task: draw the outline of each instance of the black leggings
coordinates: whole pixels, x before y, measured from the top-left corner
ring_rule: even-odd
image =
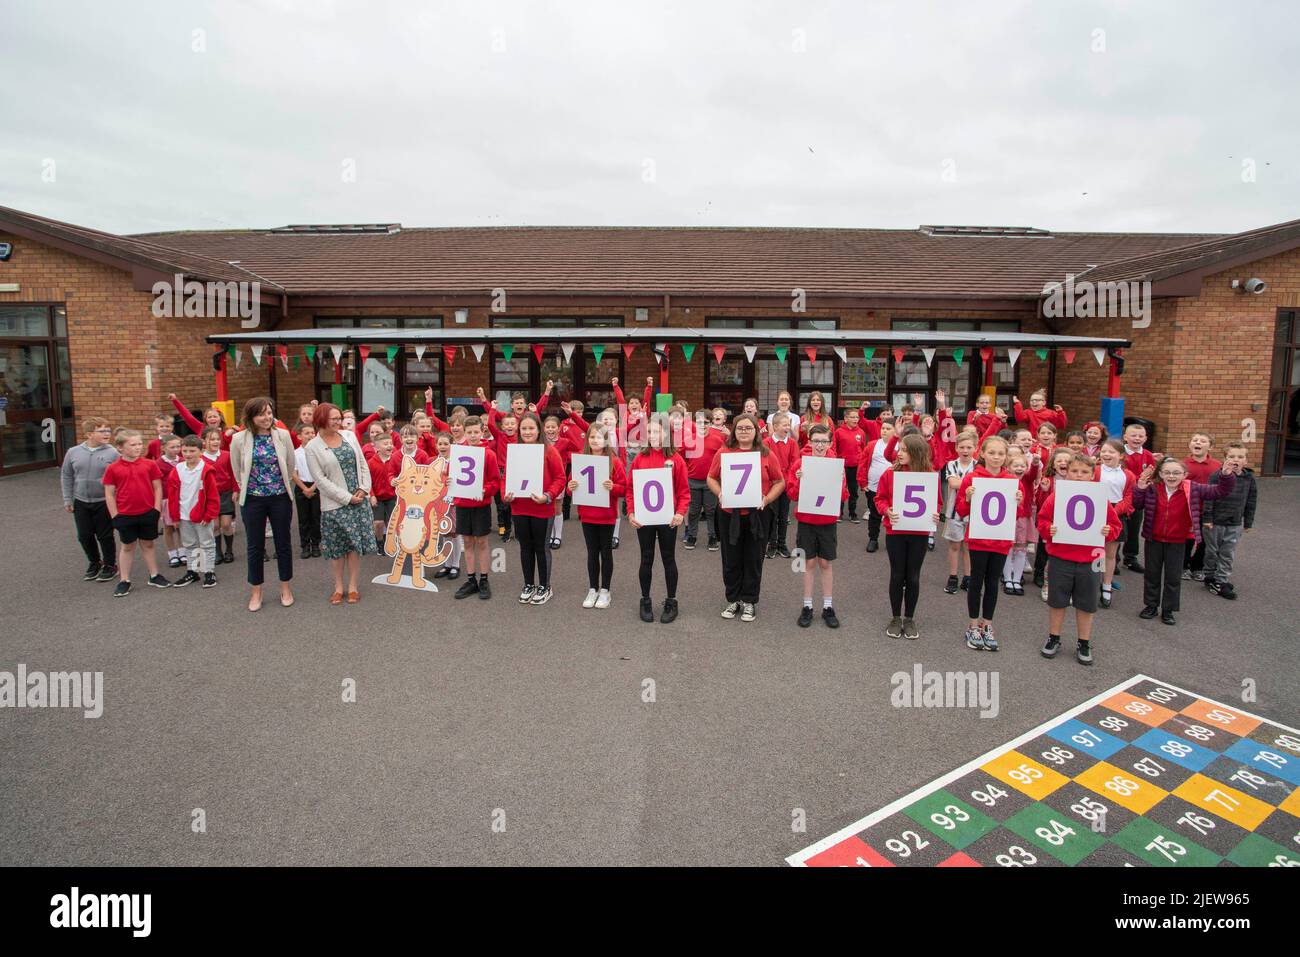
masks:
[[[612,543],[614,526],[610,524],[594,524],[582,523],[583,533],[587,548],[587,565],[590,588],[609,590],[611,585],[613,569]]]
[[[991,621],[995,612],[1003,569],[1007,555],[997,552],[970,549],[971,573],[967,593],[968,617],[972,619],[982,618],[987,621]]]
[[[525,585],[529,586],[538,585],[542,587],[549,587],[550,572],[551,566],[547,535],[549,518],[518,515],[513,515],[514,532],[519,544]]]
[[[111,520],[105,501],[91,502],[73,500],[73,514],[78,540],[90,562],[116,566],[116,551]]]
[[[640,545],[641,555],[639,570],[639,580],[643,598],[650,598],[651,583],[656,541],[658,543],[663,565],[666,588],[668,598],[675,598],[678,581],[678,570],[675,558],[676,529],[669,525],[638,527],[637,532]]]
[[[896,617],[902,615],[911,619],[914,615],[920,591],[920,572],[927,553],[928,536],[921,534],[900,534],[886,534],[885,548],[890,561],[890,576],[889,593],[892,615]]]

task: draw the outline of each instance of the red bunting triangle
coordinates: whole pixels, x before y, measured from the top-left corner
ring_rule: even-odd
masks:
[[[902,348],[894,348],[892,352],[895,362],[902,362],[906,351]]]
[[[979,355],[984,362],[988,362],[993,356],[993,349],[989,347],[984,347],[979,350]]]
[[[810,363],[815,363],[817,354],[817,346],[807,346],[803,349]]]
[[[625,358],[630,359],[634,350],[636,347],[636,343],[624,343],[622,347]]]
[[[725,344],[714,344],[711,348],[716,361],[719,365],[723,360],[727,348]]]
[[[367,345],[359,345],[358,350],[362,363],[366,361],[371,351],[371,347]]]
[[[532,346],[532,351],[536,359],[540,363],[543,361],[544,353],[544,345],[539,343]]]
[[[457,348],[453,345],[443,345],[443,354],[448,364],[453,364],[457,353]]]
[[[1076,350],[1071,349],[1062,351],[1066,364],[1072,364],[1075,358]]]

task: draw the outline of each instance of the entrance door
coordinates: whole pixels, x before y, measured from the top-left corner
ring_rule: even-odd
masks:
[[[1271,475],[1289,475],[1300,474],[1300,311],[1288,310],[1279,312],[1274,343],[1272,370],[1261,473]]]
[[[57,461],[59,414],[55,407],[49,344],[0,340],[0,473],[11,473],[53,464]]]

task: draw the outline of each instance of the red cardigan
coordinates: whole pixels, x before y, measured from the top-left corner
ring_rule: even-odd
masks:
[[[206,523],[219,518],[220,502],[216,470],[211,460],[201,458],[200,490],[191,513],[185,517],[180,514],[181,483],[177,468],[173,468],[168,474],[164,482],[164,497],[171,520],[176,523],[183,519],[195,523]]]

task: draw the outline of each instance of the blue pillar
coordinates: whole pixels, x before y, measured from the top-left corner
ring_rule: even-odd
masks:
[[[1125,405],[1124,397],[1116,397],[1103,397],[1101,401],[1100,421],[1106,428],[1109,435],[1113,437],[1122,437]]]

